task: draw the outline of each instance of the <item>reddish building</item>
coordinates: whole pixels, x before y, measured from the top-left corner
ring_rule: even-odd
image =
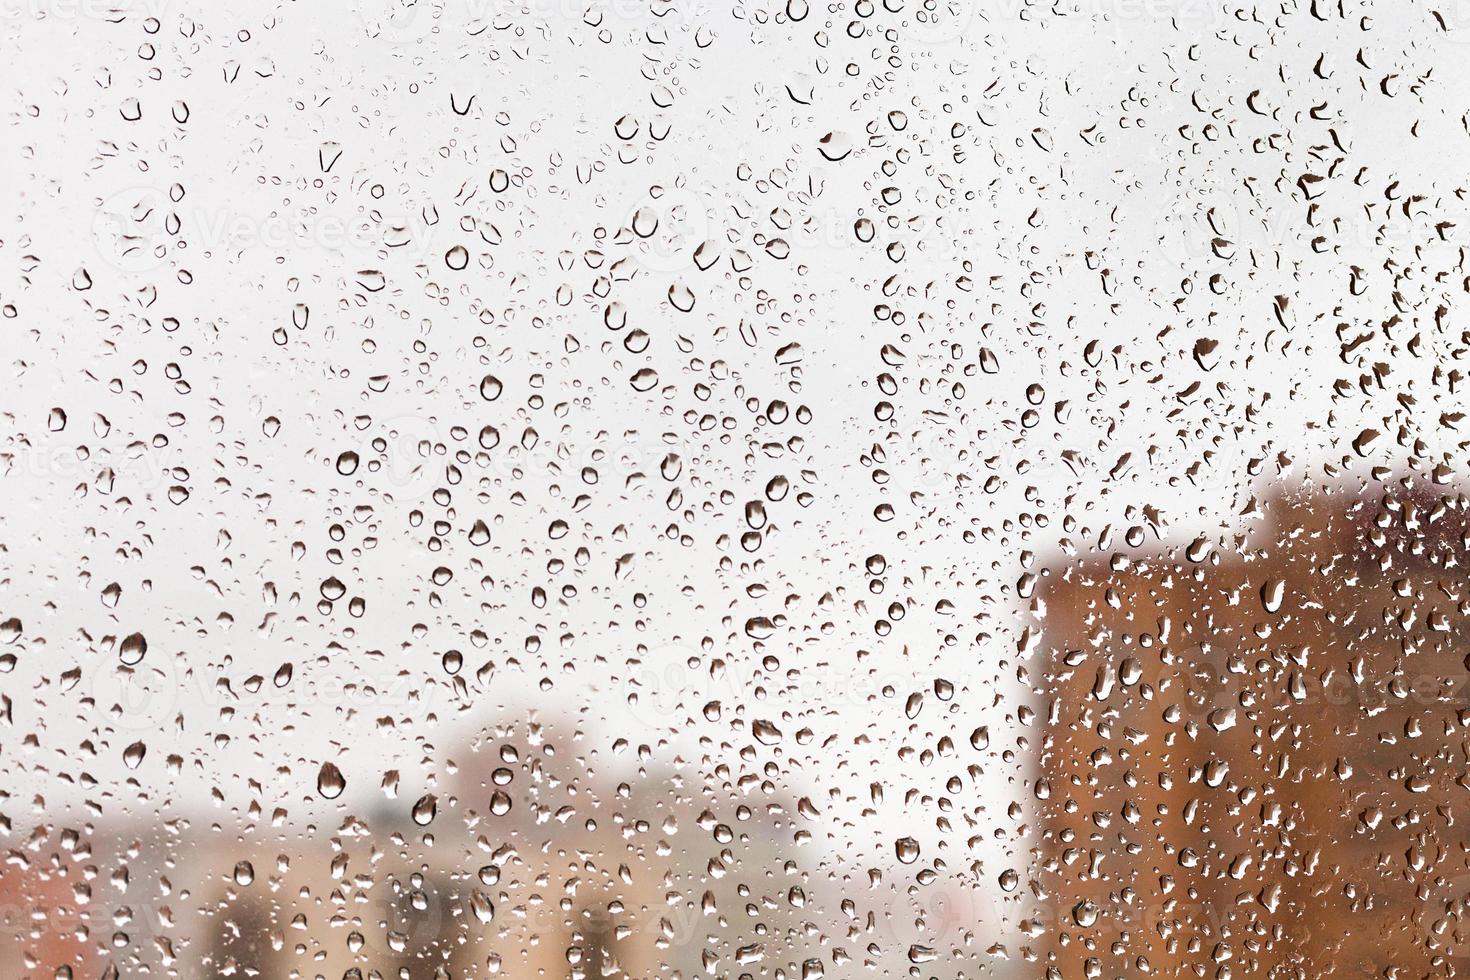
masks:
[[[105,940],[110,923],[91,914],[91,898],[95,885],[87,869],[87,854],[76,850],[83,846],[80,839],[72,839],[72,850],[10,851],[0,869],[0,976],[9,978],[27,976],[92,978],[101,975],[103,960],[97,946]]]
[[[1438,977],[1470,974],[1470,928],[1465,921],[1470,882],[1470,672],[1470,529],[1463,495],[1435,488],[1364,495],[1298,492],[1270,499],[1260,531],[1230,552],[1197,545],[1152,554],[1114,550],[1053,567],[1037,592],[1044,733],[1036,790],[1044,835],[1037,884],[1044,893],[1035,949],[1055,977]]]

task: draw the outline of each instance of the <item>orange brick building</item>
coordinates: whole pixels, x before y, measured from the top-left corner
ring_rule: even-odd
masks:
[[[1160,553],[1108,551],[1053,567],[1035,595],[1042,633],[1037,677],[1045,726],[1035,793],[1042,819],[1036,952],[1052,977],[1433,977],[1470,975],[1470,932],[1465,905],[1470,889],[1470,673],[1470,525],[1464,496],[1434,487],[1359,495],[1329,492],[1283,494],[1268,501],[1259,531],[1230,552],[1194,545]]]

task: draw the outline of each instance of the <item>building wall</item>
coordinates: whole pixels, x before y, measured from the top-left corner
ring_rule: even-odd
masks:
[[[89,913],[91,888],[82,870],[83,865],[60,853],[42,851],[33,854],[12,853],[6,863],[0,866],[0,975],[7,978],[31,975],[50,978],[68,968],[76,978],[91,978],[100,975],[102,959],[95,946],[106,939],[107,922]]]
[[[1057,568],[1039,593],[1045,737],[1040,758],[1043,875],[1052,896],[1043,903],[1048,963],[1061,976],[1317,977],[1466,975],[1470,951],[1463,935],[1470,795],[1460,784],[1467,760],[1466,555],[1464,513],[1430,495],[1363,499],[1321,494],[1280,497],[1267,504],[1273,523],[1239,549],[1192,562],[1182,553],[1096,555]],[[1274,613],[1266,600],[1276,582],[1283,596]]]

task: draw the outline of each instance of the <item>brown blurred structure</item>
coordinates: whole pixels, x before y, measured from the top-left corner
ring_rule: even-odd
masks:
[[[36,976],[54,977],[57,970],[73,968],[79,964],[100,964],[100,959],[90,948],[82,912],[92,888],[76,865],[64,860],[32,860],[13,855],[0,872],[0,977],[20,977],[33,970]],[[83,977],[96,975],[101,966],[89,973],[79,973]]]
[[[1259,534],[1227,553],[1201,543],[1154,555],[1108,548],[1053,569],[1035,593],[1042,629],[1041,662],[1033,661],[1045,727],[1036,790],[1042,821],[1035,950],[1050,977],[1432,977],[1470,975],[1470,937],[1465,901],[1470,889],[1470,677],[1465,666],[1470,634],[1470,552],[1465,497],[1451,491],[1395,489],[1370,495],[1302,491],[1270,499]]]

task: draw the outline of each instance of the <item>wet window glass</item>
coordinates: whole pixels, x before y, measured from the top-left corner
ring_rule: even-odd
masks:
[[[1447,979],[1470,974],[1470,194],[1466,0],[0,0],[5,106],[0,175],[0,980],[699,980]]]

